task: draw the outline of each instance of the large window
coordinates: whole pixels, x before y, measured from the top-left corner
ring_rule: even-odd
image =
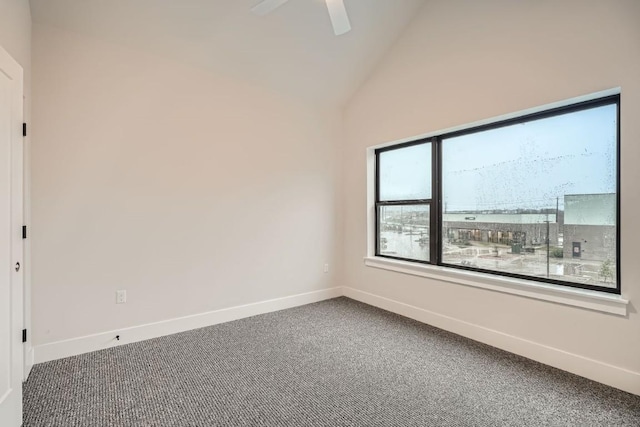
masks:
[[[376,150],[376,255],[386,257],[615,293],[620,293],[619,272],[619,95],[616,95],[481,126]]]

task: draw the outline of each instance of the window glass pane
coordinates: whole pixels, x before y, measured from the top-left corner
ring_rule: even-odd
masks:
[[[442,140],[443,205],[442,258],[444,263],[606,287],[616,287],[617,131],[617,105],[608,105]]]
[[[431,143],[425,143],[379,153],[378,163],[380,180],[380,201],[431,199]]]
[[[385,205],[379,206],[378,214],[379,228],[379,254],[401,258],[424,261],[429,261],[429,233],[430,209],[429,205]]]

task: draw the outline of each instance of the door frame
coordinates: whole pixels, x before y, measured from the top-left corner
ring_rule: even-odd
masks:
[[[11,335],[10,340],[11,355],[10,394],[6,401],[7,407],[0,409],[0,413],[7,411],[2,417],[6,415],[9,419],[18,421],[17,426],[22,424],[22,383],[24,375],[24,347],[22,340],[24,301],[23,289],[24,273],[24,245],[22,237],[22,231],[24,208],[24,166],[23,125],[24,109],[23,111],[24,80],[22,67],[0,45],[0,73],[4,74],[13,82],[11,94],[11,99],[10,184],[10,263],[3,268],[10,268],[10,287],[11,291],[10,316]],[[20,263],[20,269],[16,271],[15,266]]]

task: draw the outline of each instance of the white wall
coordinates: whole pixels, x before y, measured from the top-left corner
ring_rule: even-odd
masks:
[[[37,345],[254,302],[333,287],[336,269],[323,273],[324,262],[336,266],[340,243],[337,223],[339,114],[324,112],[272,91],[142,52],[41,25],[34,25],[33,228],[33,305],[34,341]],[[128,303],[115,305],[115,291],[127,289]]]
[[[22,66],[25,71],[25,77],[30,70],[31,58],[31,19],[29,2],[24,0],[0,0],[0,45],[11,54],[12,57]]]
[[[343,281],[346,286],[418,307],[450,321],[492,330],[504,335],[566,352],[635,373],[633,389],[640,394],[640,280],[639,249],[640,223],[637,219],[640,201],[637,185],[640,180],[640,121],[640,2],[633,0],[600,1],[596,0],[531,1],[489,0],[483,1],[435,0],[428,3],[347,107],[344,120],[345,132],[345,276]],[[366,267],[362,260],[367,252],[365,147],[468,123],[618,86],[622,88],[621,120],[622,160],[621,266],[623,294],[631,300],[628,317],[623,317]],[[535,358],[523,348],[521,352]]]
[[[28,0],[0,0],[0,45],[23,67],[24,75],[24,113],[23,118],[26,123],[31,124],[31,17],[29,4]],[[24,279],[23,283],[24,289],[24,328],[31,330],[30,302],[31,294],[31,271],[30,240],[26,240],[24,248]],[[24,223],[30,225],[31,221],[30,210],[30,158],[31,144],[29,135],[24,142],[24,198],[25,202],[24,211]],[[25,347],[25,359],[28,371],[32,363],[33,358],[32,351],[32,340],[29,338]]]

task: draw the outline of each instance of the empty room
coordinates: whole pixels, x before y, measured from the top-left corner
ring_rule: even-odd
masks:
[[[640,237],[640,77],[640,0],[0,0],[0,160],[2,272],[0,282],[0,426],[640,426],[640,251],[634,244]]]

